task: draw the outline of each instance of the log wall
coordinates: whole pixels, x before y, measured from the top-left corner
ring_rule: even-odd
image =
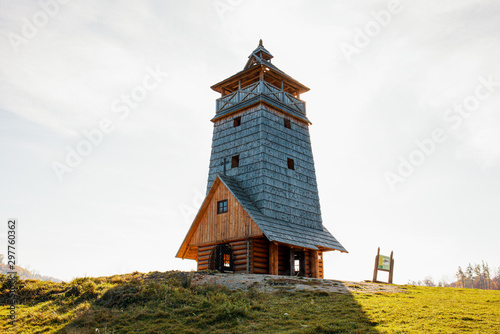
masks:
[[[243,240],[239,241],[229,242],[232,248],[234,255],[234,268],[235,272],[247,272],[247,240]],[[209,269],[209,261],[210,255],[213,249],[217,245],[198,246],[197,270],[204,270]]]
[[[305,254],[306,272],[306,277],[312,277],[312,268],[311,264],[312,262],[311,257],[312,255],[310,251],[306,249]]]
[[[270,252],[270,242],[265,238],[250,238],[252,239],[229,242],[233,250],[234,256],[234,264],[235,272],[247,273],[247,253],[248,255],[248,273],[263,274],[270,274],[270,268],[269,258]],[[279,244],[277,247],[278,252],[277,256],[278,262],[278,275],[290,275],[290,247]],[[198,246],[197,263],[198,263],[197,270],[203,270],[209,269],[209,258],[212,250],[216,245]],[[315,252],[306,249],[305,253],[306,277],[314,277],[314,271],[313,267],[314,263],[313,257]],[[318,274],[318,278],[324,278],[323,267],[323,253],[317,250]]]
[[[252,238],[251,241],[251,255],[250,259],[251,265],[251,273],[262,274],[269,274],[269,241],[265,238]]]

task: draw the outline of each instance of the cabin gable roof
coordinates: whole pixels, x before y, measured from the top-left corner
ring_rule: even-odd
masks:
[[[320,229],[309,227],[283,220],[273,218],[265,216],[245,192],[237,180],[227,175],[217,174],[204,201],[187,234],[176,256],[177,257],[195,259],[196,257],[189,249],[189,245],[194,234],[200,223],[201,218],[211,202],[217,188],[222,185],[225,186],[269,241],[274,241],[292,246],[322,251],[337,250],[348,253],[347,251],[331,234],[324,226]]]

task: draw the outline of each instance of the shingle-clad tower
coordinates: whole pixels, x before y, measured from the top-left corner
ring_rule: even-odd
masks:
[[[318,277],[323,277],[321,251],[334,250],[346,252],[343,246],[323,227],[313,157],[309,133],[310,122],[306,115],[305,101],[300,100],[300,95],[308,91],[307,87],[283,72],[271,63],[273,56],[264,47],[261,40],[258,47],[252,52],[243,70],[210,87],[222,95],[216,102],[216,114],[212,119],[214,129],[206,199],[179,252],[177,257],[194,258],[195,247],[199,269],[201,260],[207,258],[207,266],[211,267],[217,256],[212,254],[216,246],[224,244],[231,249],[239,246],[229,241],[240,239],[246,240],[246,256],[245,271],[252,272],[259,268],[272,274],[284,273]],[[221,184],[233,201],[213,200],[214,196]],[[200,244],[212,244],[211,249],[200,252]],[[259,256],[267,258],[263,265],[255,266]],[[252,223],[256,225],[256,234],[250,231]],[[238,214],[224,216],[230,210]],[[211,206],[215,210],[212,215],[208,212]],[[221,237],[214,236],[213,233],[220,233]],[[233,202],[237,207],[230,209]]]
[[[226,159],[226,175],[234,177],[265,216],[314,228],[321,228],[322,224],[315,170],[308,127],[310,122],[306,116],[305,102],[299,100],[299,95],[310,90],[271,64],[272,55],[264,47],[261,42],[251,55],[243,71],[211,87],[223,96],[217,100],[216,116],[212,119],[214,123],[214,131],[208,183],[209,188],[217,173],[224,173],[224,159]],[[238,166],[234,167],[233,159],[238,159]]]

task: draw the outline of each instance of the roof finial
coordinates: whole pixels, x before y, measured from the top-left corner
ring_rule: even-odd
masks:
[[[259,44],[259,46],[263,46],[263,42],[262,39],[260,39]]]

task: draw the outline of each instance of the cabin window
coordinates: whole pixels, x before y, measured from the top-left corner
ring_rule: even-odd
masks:
[[[229,244],[219,244],[214,247],[210,255],[209,262],[209,266],[211,270],[217,270],[221,272],[230,272],[234,271],[234,254],[232,248]]]
[[[238,117],[234,118],[234,124],[233,122],[234,127],[237,127],[241,125],[241,117]]]
[[[294,170],[295,169],[294,164],[294,160],[290,158],[288,158],[287,161],[288,169]]]
[[[284,124],[285,128],[291,129],[291,123],[290,119],[285,118],[284,120]]]
[[[237,155],[232,157],[231,168],[234,168],[239,166],[239,155]]]
[[[228,201],[226,200],[222,200],[224,201],[218,201],[217,204],[217,214],[220,214],[228,212]]]

